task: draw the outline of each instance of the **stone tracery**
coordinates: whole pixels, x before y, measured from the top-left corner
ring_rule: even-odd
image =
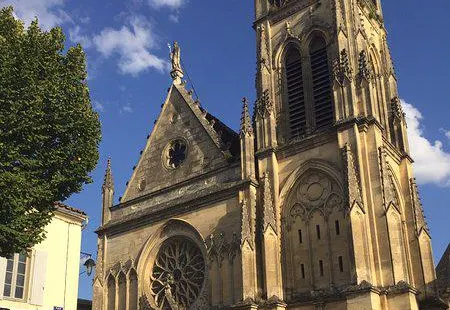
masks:
[[[201,294],[205,280],[205,268],[206,264],[202,252],[193,242],[186,238],[181,238],[175,237],[169,239],[163,244],[158,253],[153,269],[151,277],[151,292],[155,302],[159,309],[187,309],[194,304]]]

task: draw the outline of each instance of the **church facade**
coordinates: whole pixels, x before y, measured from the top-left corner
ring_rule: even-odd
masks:
[[[398,95],[395,75],[386,37],[380,0],[255,0],[255,28],[257,45],[256,103],[251,117],[247,100],[243,100],[240,132],[236,133],[212,115],[195,99],[184,83],[178,44],[172,51],[172,84],[157,121],[119,204],[113,205],[114,187],[110,161],[107,168],[103,190],[102,226],[98,230],[98,257],[94,285],[93,310],[150,309],[288,309],[298,310],[331,309],[446,309],[445,305],[436,295],[436,278],[430,236],[423,212],[409,154],[405,118]]]

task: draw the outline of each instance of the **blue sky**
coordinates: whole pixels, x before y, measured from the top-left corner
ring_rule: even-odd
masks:
[[[135,164],[157,117],[171,81],[167,71],[168,53],[167,43],[176,40],[180,42],[185,69],[192,79],[202,104],[234,129],[238,128],[242,96],[254,99],[255,37],[251,27],[253,19],[253,1],[234,0],[222,1],[187,0],[116,0],[112,1],[72,0],[0,0],[0,6],[13,5],[16,9],[16,15],[27,23],[35,16],[39,17],[42,26],[48,29],[56,25],[62,26],[70,45],[81,42],[87,53],[91,99],[101,118],[103,135],[100,151],[101,157],[97,168],[92,174],[95,183],[86,185],[82,193],[74,195],[68,200],[69,204],[84,210],[89,214],[90,222],[83,234],[82,251],[96,254],[96,237],[94,230],[98,227],[101,213],[101,187],[107,158],[111,156],[116,190],[116,202],[123,191]],[[450,239],[448,220],[450,216],[450,145],[449,98],[450,65],[448,31],[450,27],[450,2],[446,0],[435,0],[432,5],[425,5],[419,0],[383,1],[384,17],[389,34],[388,38],[395,63],[400,92],[408,118],[412,152],[425,210],[432,233],[435,259],[440,258]],[[83,274],[80,279],[79,298],[91,298],[91,280]]]

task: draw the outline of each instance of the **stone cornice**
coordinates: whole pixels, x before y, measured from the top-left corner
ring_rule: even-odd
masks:
[[[117,209],[121,208],[128,207],[135,204],[152,198],[157,196],[162,195],[168,192],[176,190],[182,187],[195,182],[201,180],[205,179],[209,177],[234,168],[240,168],[240,161],[238,161],[207,172],[202,174],[197,175],[183,181],[175,184],[155,191],[133,199],[116,205],[111,208],[112,212]],[[236,176],[236,179],[240,178],[240,169],[239,171],[239,175]]]
[[[193,211],[212,204],[212,203],[224,200],[234,196],[238,197],[238,192],[254,183],[250,180],[246,181],[237,181],[232,183],[217,185],[214,189],[209,188],[198,192],[193,195],[176,199],[157,205],[146,208],[143,210],[135,212],[117,221],[110,222],[96,230],[97,235],[114,235],[129,230],[129,226],[135,228],[163,220],[174,216]]]

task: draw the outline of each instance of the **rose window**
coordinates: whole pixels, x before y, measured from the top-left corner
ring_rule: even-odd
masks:
[[[169,144],[166,148],[165,155],[165,161],[166,167],[173,169],[180,167],[180,166],[185,160],[187,156],[187,147],[186,142],[180,139],[177,139]]]
[[[151,278],[151,292],[158,309],[164,310],[179,309],[188,309],[197,299],[201,294],[205,279],[205,261],[202,252],[196,244],[187,238],[171,238],[163,244],[159,251],[156,259],[154,265]]]

